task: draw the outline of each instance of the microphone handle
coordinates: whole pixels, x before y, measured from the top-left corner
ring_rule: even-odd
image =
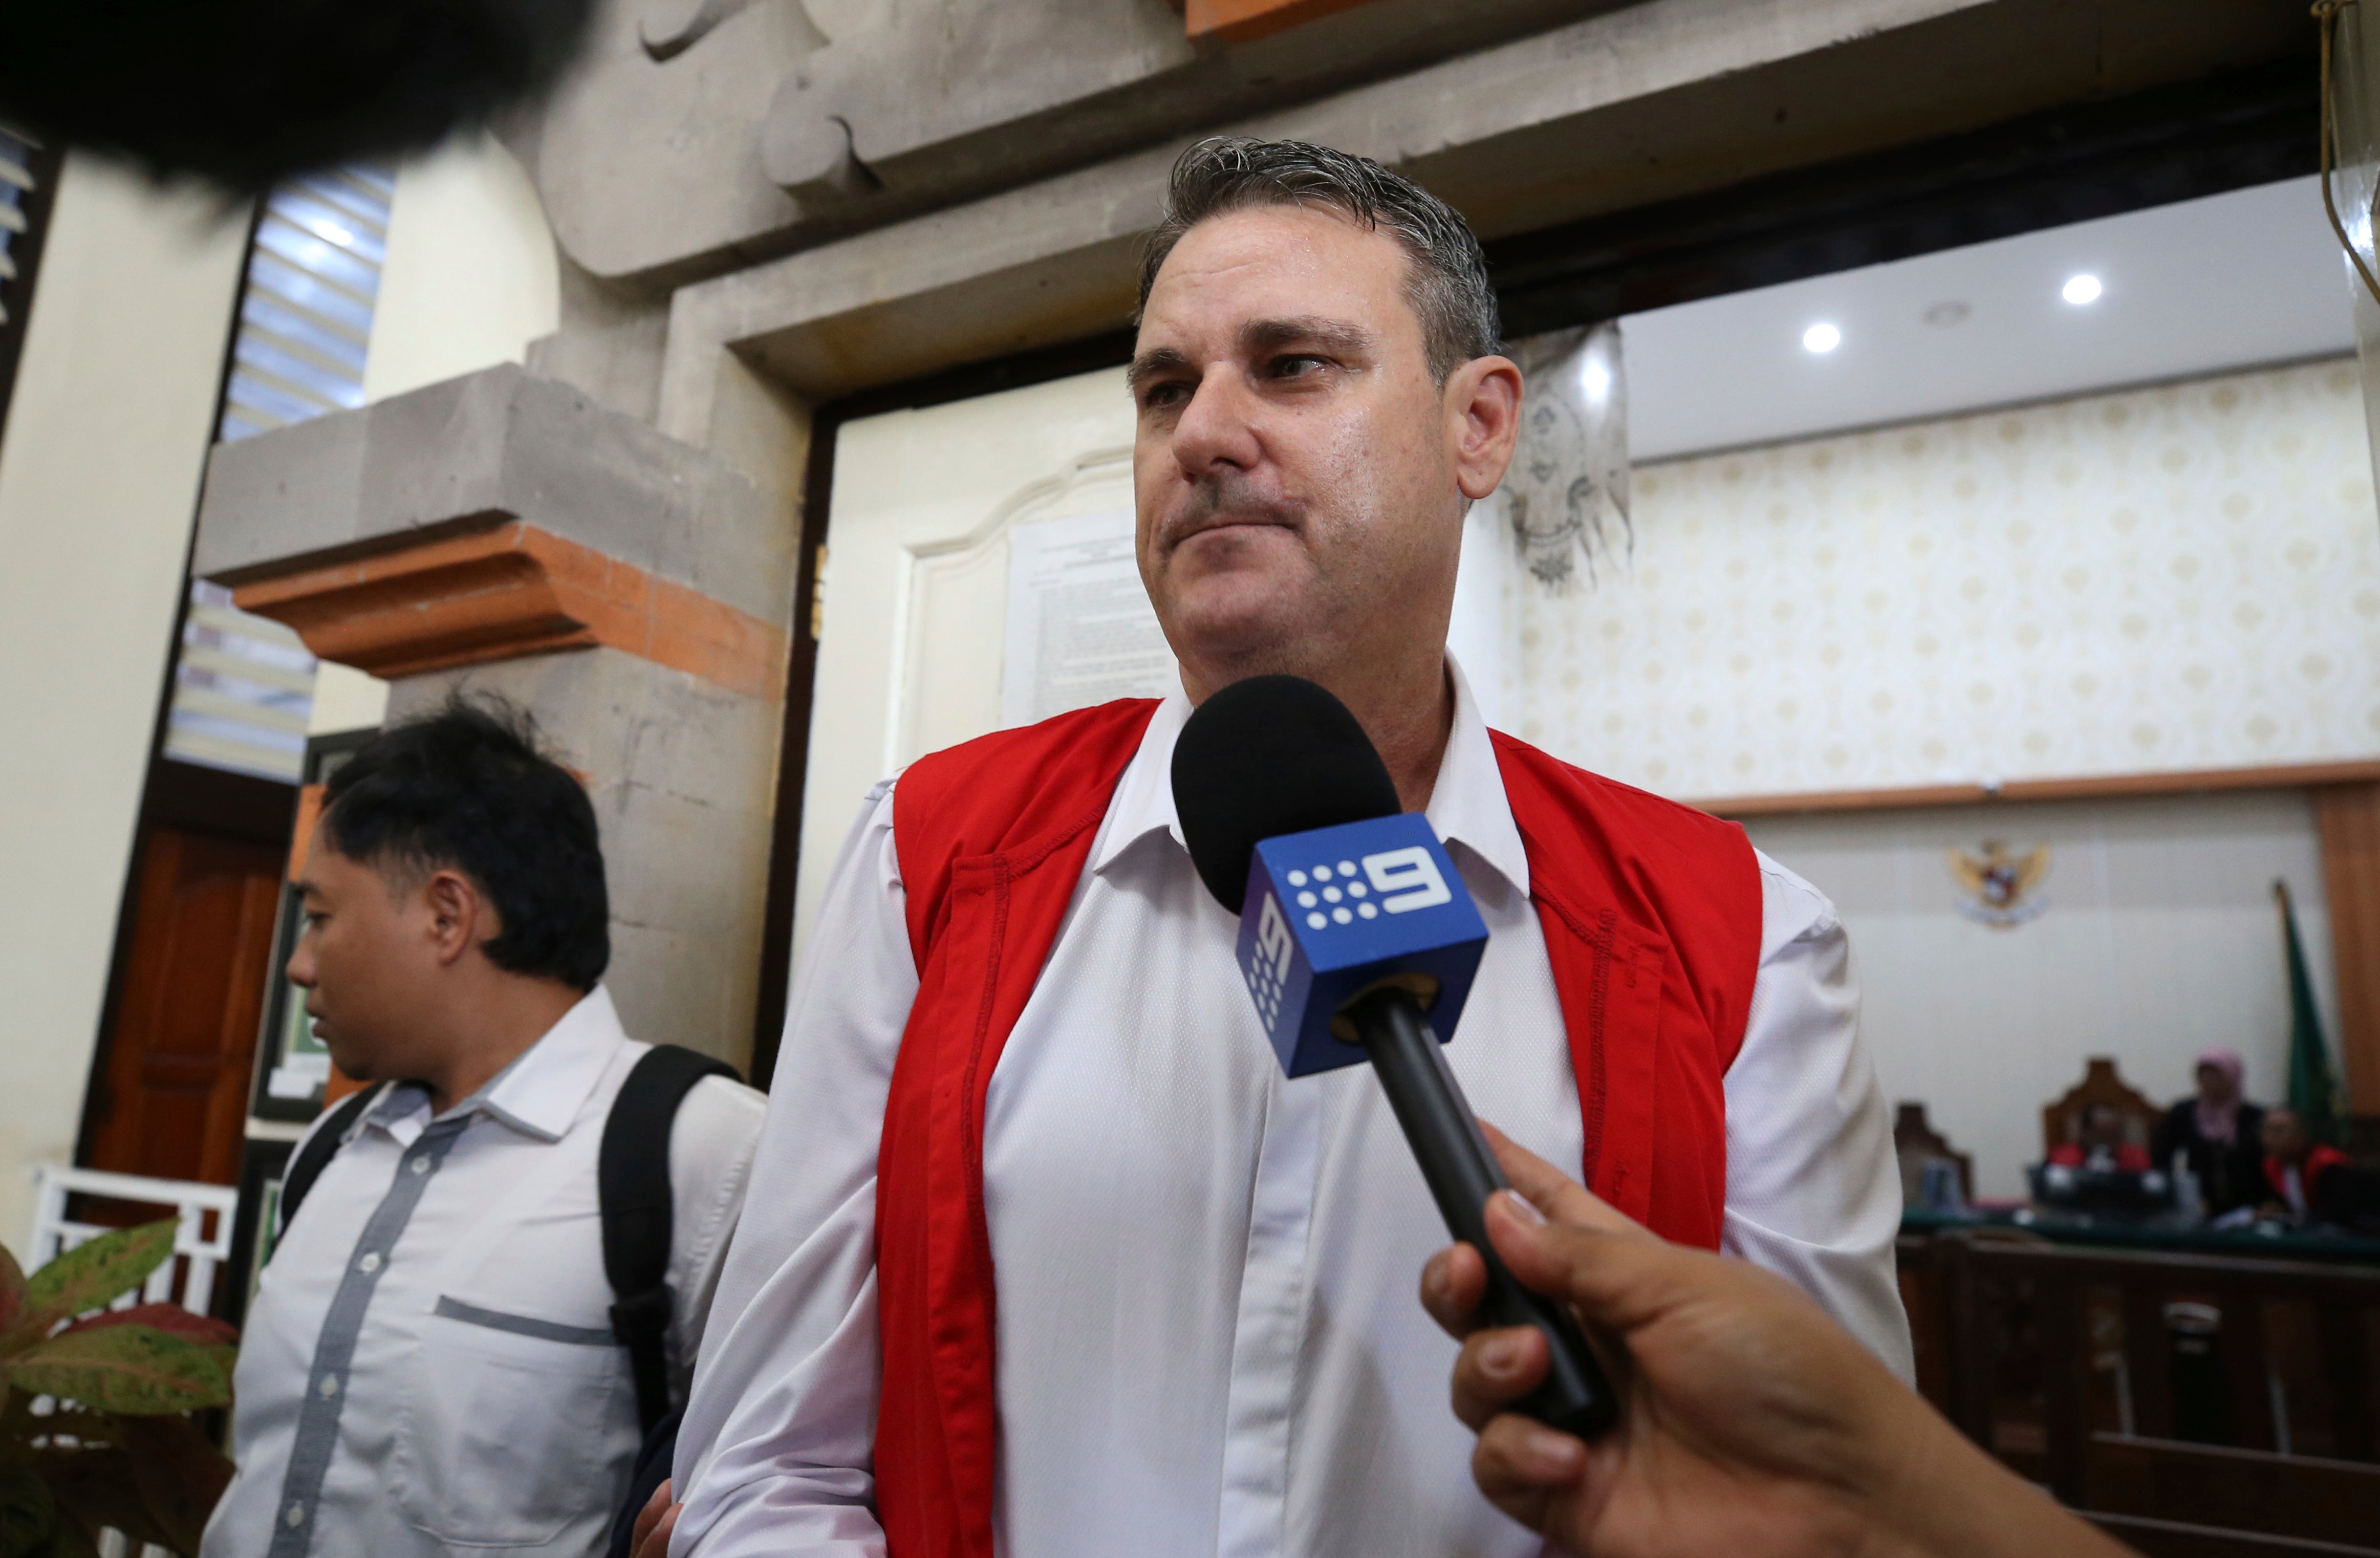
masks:
[[[1616,1422],[1618,1403],[1604,1372],[1564,1304],[1527,1289],[1508,1271],[1488,1237],[1484,1205],[1494,1190],[1510,1188],[1415,998],[1401,989],[1374,990],[1346,1008],[1451,1235],[1479,1251],[1488,1270],[1485,1316],[1496,1326],[1535,1325],[1549,1343],[1550,1367],[1542,1385],[1516,1406],[1527,1417],[1582,1438],[1595,1438]]]

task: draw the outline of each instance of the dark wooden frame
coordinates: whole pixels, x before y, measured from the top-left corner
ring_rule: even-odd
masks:
[[[324,1107],[320,1098],[302,1100],[273,1098],[266,1088],[273,1070],[284,1054],[290,987],[284,973],[303,924],[299,898],[285,873],[273,934],[273,954],[249,1087],[250,1118],[298,1124],[310,1122]],[[378,729],[359,729],[309,737],[303,763],[301,787],[323,783],[341,761],[376,736]]]
[[[1968,245],[2317,172],[2319,91],[2309,26],[2307,55],[2208,79],[2036,112],[1962,133],[1749,180],[1736,186],[1496,240],[1486,245],[1509,333],[1517,336]]]
[[[261,1263],[260,1250],[268,1258],[270,1240],[264,1237],[263,1219],[269,1211],[277,1214],[277,1189],[297,1144],[294,1140],[251,1137],[246,1142],[238,1187],[239,1197],[217,1310],[219,1316],[236,1326],[244,1324],[245,1313]]]

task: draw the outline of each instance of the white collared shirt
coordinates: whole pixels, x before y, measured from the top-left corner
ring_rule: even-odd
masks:
[[[359,1115],[275,1248],[248,1317],[236,1372],[235,1478],[207,1527],[202,1558],[258,1558],[293,1549],[328,1558],[428,1558],[457,1552],[584,1555],[601,1552],[640,1438],[633,1382],[607,1314],[613,1297],[602,1264],[596,1172],[598,1147],[613,1100],[646,1045],[625,1036],[608,992],[598,986],[486,1088],[435,1119],[419,1083],[389,1089]],[[668,1278],[676,1300],[669,1350],[683,1382],[742,1202],[766,1102],[751,1088],[713,1077],[686,1095],[668,1147],[674,1217]]]
[[[1236,1558],[1536,1553],[1541,1544],[1484,1501],[1469,1476],[1472,1439],[1447,1406],[1455,1346],[1419,1308],[1418,1273],[1449,1236],[1368,1066],[1284,1081],[1232,960],[1237,921],[1208,896],[1181,842],[1169,782],[1172,746],[1190,708],[1178,693],[1160,704],[1112,799],[1059,939],[990,1079],[984,1132],[985,1199],[996,1274],[997,1547],[1014,1558]],[[873,792],[833,869],[795,995],[745,1225],[722,1277],[678,1447],[677,1558],[883,1553],[869,1471],[880,1362],[873,1249],[877,1149],[892,1063],[916,990],[887,783]],[[1725,1248],[1792,1279],[1906,1378],[1911,1348],[1892,1265],[1901,1200],[1883,1102],[1857,1034],[1855,989],[1842,930],[1822,895],[1764,857],[1764,935],[1747,1034],[1726,1084],[1729,1153]],[[1578,1164],[1585,1134],[1561,1016],[1516,829],[1484,722],[1458,671],[1453,730],[1427,814],[1463,872],[1491,936],[1448,1058],[1474,1108],[1552,1162]]]

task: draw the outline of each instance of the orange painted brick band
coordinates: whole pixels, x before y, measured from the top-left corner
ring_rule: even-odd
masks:
[[[1245,43],[1363,4],[1366,0],[1187,0],[1184,7],[1185,32],[1190,39],[1212,38],[1227,43]]]
[[[319,657],[390,677],[598,644],[627,652],[749,696],[781,700],[786,661],[785,632],[735,608],[523,521],[487,531],[443,538],[352,561],[253,580],[234,590],[237,606],[290,626]]]

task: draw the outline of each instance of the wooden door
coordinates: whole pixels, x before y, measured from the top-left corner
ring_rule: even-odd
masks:
[[[93,1167],[165,1178],[237,1184],[253,1060],[285,851],[273,844],[162,824],[150,828],[144,840],[121,997],[92,1103],[89,1163]]]

